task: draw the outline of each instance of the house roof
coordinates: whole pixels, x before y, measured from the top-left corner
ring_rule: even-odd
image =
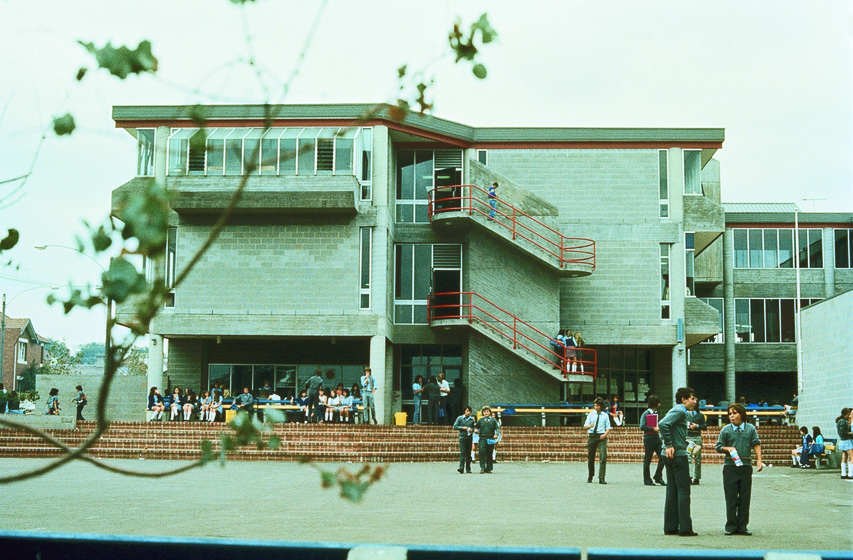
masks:
[[[39,343],[43,342],[43,340],[39,338],[30,319],[26,318],[12,318],[7,315],[5,319],[6,327],[7,331],[12,330],[18,331],[20,337],[20,333],[28,332],[30,340],[35,340]]]
[[[311,105],[210,105],[199,108],[209,126],[263,126],[269,116],[274,126],[294,126],[301,121],[327,121],[328,126],[347,126],[355,124],[360,120],[370,123],[381,122],[401,131],[420,131],[458,140],[465,144],[472,145],[507,142],[608,144],[657,143],[688,145],[699,148],[719,148],[726,137],[723,128],[643,128],[487,127],[479,128],[411,111],[401,121],[391,117],[392,106],[385,104],[315,104]],[[117,127],[130,129],[157,126],[189,127],[199,126],[192,121],[192,114],[200,112],[198,107],[185,105],[147,106],[114,106],[112,115]]]

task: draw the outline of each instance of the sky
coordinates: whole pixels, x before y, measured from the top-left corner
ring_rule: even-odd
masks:
[[[292,1],[260,0],[240,8],[227,0],[135,1],[0,0],[0,182],[31,172],[27,180],[0,183],[0,233],[13,226],[22,232],[17,248],[0,256],[0,291],[6,295],[9,317],[30,317],[39,334],[75,345],[104,340],[105,310],[63,312],[45,304],[47,294],[65,295],[68,285],[96,285],[108,258],[93,259],[61,246],[35,251],[37,245],[75,246],[75,236],[86,233],[83,221],[99,225],[109,213],[111,191],[134,177],[136,145],[130,134],[113,128],[112,105],[222,103],[356,103],[393,101],[397,94],[397,68],[403,65],[433,82],[427,97],[435,103],[433,115],[473,126],[638,127],[720,127],[727,135],[719,152],[723,202],[792,202],[806,211],[853,211],[853,71],[851,41],[853,18],[850,1],[649,1],[433,0],[429,2],[364,0]],[[158,73],[120,81],[99,70],[77,41],[132,46],[148,39],[159,62]],[[477,81],[466,64],[453,65],[446,37],[457,18],[467,26],[486,11],[499,39],[481,50],[488,77]],[[71,137],[39,139],[53,116],[73,113],[78,127]],[[74,78],[82,65],[91,69],[79,84]],[[245,63],[251,52],[258,73]]]

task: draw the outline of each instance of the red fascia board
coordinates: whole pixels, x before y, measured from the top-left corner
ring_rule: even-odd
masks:
[[[676,147],[687,149],[722,149],[722,142],[650,142],[646,141],[630,142],[565,142],[556,141],[552,142],[478,142],[470,147],[483,150],[488,149],[665,149]]]
[[[775,228],[784,229],[794,229],[794,221],[789,222],[765,223],[757,223],[753,222],[747,223],[727,223],[726,228],[755,229],[771,229]],[[825,228],[842,229],[853,229],[852,223],[813,223],[801,222],[797,225],[799,229],[821,229]]]

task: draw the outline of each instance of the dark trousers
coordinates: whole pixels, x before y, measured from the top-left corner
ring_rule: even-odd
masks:
[[[480,437],[478,445],[478,449],[480,466],[481,471],[491,472],[493,467],[493,458],[494,444],[488,444],[486,437]]]
[[[83,410],[86,405],[84,404],[78,404],[76,408],[76,420],[79,421],[83,421],[86,419],[84,419],[82,414]]]
[[[459,437],[459,470],[463,469],[470,473],[471,469],[472,437]]]
[[[307,403],[309,420],[311,422],[316,422],[322,419],[321,413],[322,413],[319,409],[320,400],[319,399],[319,391],[309,391],[308,394],[308,405]]]
[[[664,462],[666,470],[667,481],[664,520],[664,533],[689,533],[693,531],[690,509],[691,490],[688,457],[684,455],[669,459],[665,457]]]
[[[587,458],[588,462],[588,474],[589,478],[593,478],[595,473],[595,461],[596,449],[599,454],[599,478],[604,479],[606,475],[607,445],[607,440],[599,438],[601,434],[589,434],[587,445],[588,454]]]
[[[661,454],[661,439],[657,436],[653,437],[644,437],[643,441],[644,447],[643,474],[643,478],[645,483],[662,480],[662,474],[664,467]],[[658,462],[653,479],[650,474],[650,466],[652,458],[656,453],[658,457]]]
[[[439,398],[439,411],[443,411],[443,416],[441,416],[442,412],[438,412],[437,422],[442,425],[449,424],[449,419],[447,407],[448,400],[447,395]]]
[[[439,399],[433,398],[429,400],[427,406],[427,424],[436,424],[439,419]]]
[[[737,466],[731,465],[723,465],[723,486],[726,503],[727,520],[725,527],[726,531],[739,532],[747,530],[751,497],[752,474],[753,470],[750,465]]]
[[[803,448],[800,455],[800,462],[801,466],[805,466],[810,464],[810,455],[807,446],[803,446]]]

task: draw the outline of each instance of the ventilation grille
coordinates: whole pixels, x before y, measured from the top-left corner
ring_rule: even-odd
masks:
[[[436,150],[434,153],[435,169],[451,168],[462,168],[462,150]]]
[[[461,268],[461,245],[442,245],[438,244],[433,246],[433,267],[436,268],[457,269]]]

